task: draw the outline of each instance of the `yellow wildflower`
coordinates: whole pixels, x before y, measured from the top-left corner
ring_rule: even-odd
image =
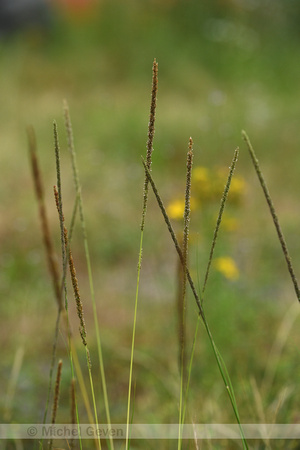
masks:
[[[236,231],[239,227],[239,222],[236,218],[229,216],[224,215],[222,219],[222,225],[221,225],[224,230],[230,232]]]
[[[193,169],[192,182],[193,188],[195,189],[196,195],[200,198],[202,202],[207,202],[210,200],[212,189],[212,176],[210,171],[206,167],[200,166],[198,166]]]
[[[228,199],[229,202],[234,203],[239,203],[241,200],[245,192],[246,184],[244,178],[238,175],[234,174],[231,181]],[[228,175],[228,169],[224,168],[218,168],[216,171],[216,194],[222,194],[224,190],[225,182]]]
[[[184,214],[185,203],[181,200],[175,200],[171,202],[166,209],[168,216],[172,219],[173,219],[177,220],[182,218]]]
[[[246,184],[243,178],[242,177],[234,176],[231,181],[230,191],[233,195],[237,196],[242,194],[244,193]]]
[[[168,215],[171,219],[178,220],[182,219],[184,215],[185,204],[184,200],[178,200],[178,199],[173,201],[167,206],[166,210]],[[196,209],[198,205],[197,204],[196,200],[192,197],[191,196],[190,203],[190,207],[191,211]]]
[[[200,166],[198,166],[193,169],[193,181],[197,183],[198,182],[208,182],[210,176],[209,171],[206,167]]]
[[[229,280],[233,281],[238,279],[239,277],[239,272],[238,268],[235,263],[235,261],[230,257],[220,257],[215,259],[214,265],[216,269],[217,270],[221,273]]]

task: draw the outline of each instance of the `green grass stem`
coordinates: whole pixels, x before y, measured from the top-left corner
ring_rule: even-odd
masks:
[[[149,183],[148,178],[145,173],[142,213],[139,255],[138,258],[137,277],[135,301],[132,336],[131,351],[129,375],[127,410],[126,429],[126,436],[125,449],[128,450],[129,446],[129,435],[130,413],[132,382],[133,364],[135,343],[136,327],[139,292],[140,275],[143,249],[143,240],[148,198],[148,187]],[[154,59],[152,71],[153,71],[152,80],[152,88],[150,110],[150,117],[148,127],[148,134],[146,158],[146,165],[149,172],[151,169],[153,146],[153,141],[155,129],[155,121],[156,105],[158,82],[158,65],[155,59]]]
[[[184,224],[182,250],[183,256],[183,264],[181,268],[183,273],[182,282],[182,288],[179,312],[179,319],[181,324],[180,329],[179,344],[180,342],[180,393],[179,416],[178,450],[180,450],[182,445],[183,410],[184,406],[184,393],[187,374],[186,373],[186,296],[187,274],[188,243],[189,235],[190,213],[191,183],[193,158],[193,142],[191,137],[189,143],[189,149],[187,155],[186,187],[185,194]]]
[[[274,205],[272,200],[266,183],[264,177],[260,168],[259,162],[257,158],[251,143],[245,131],[242,131],[242,136],[247,145],[250,155],[253,164],[260,183],[272,217],[283,252],[291,278],[298,301],[300,302],[300,291],[298,283],[293,267],[290,255],[287,246],[275,209]]]
[[[72,376],[72,378],[75,378],[75,374],[73,362],[72,342],[73,340],[69,322],[66,278],[67,266],[67,253],[69,249],[70,241],[66,242],[66,236],[65,231],[63,210],[62,201],[61,182],[60,159],[60,154],[57,125],[54,121],[54,138],[55,154],[56,164],[57,186],[54,186],[54,192],[57,210],[58,211],[61,234],[61,248],[62,260],[63,274],[61,286],[61,290],[64,292],[65,302],[65,308],[66,314],[64,315],[65,319],[68,338],[69,358]],[[80,449],[82,450],[82,443],[80,429],[79,425],[80,425],[77,402],[76,404],[76,414],[77,420],[79,441]],[[71,233],[72,233],[75,221],[77,206],[77,200],[76,198],[71,221]]]
[[[210,251],[206,272],[202,289],[202,302],[203,300],[204,294],[209,275],[215,247],[217,240],[223,214],[228,196],[229,191],[232,179],[238,158],[239,153],[239,149],[237,148],[234,153],[234,156],[229,170],[229,174],[227,180],[223,194],[215,228]]]
[[[212,260],[216,244],[225,206],[230,188],[232,177],[234,172],[238,157],[239,150],[235,149],[233,160],[230,167],[228,176],[224,191],[222,197],[219,211],[215,228],[210,251],[204,282],[202,289],[202,302],[204,296]],[[185,398],[183,411],[183,422],[184,424],[185,414],[187,403],[189,387],[191,373],[194,355],[196,341],[199,329],[200,315],[198,315],[194,336],[191,354],[189,365],[187,385],[185,394]],[[200,284],[199,289],[200,291]]]
[[[94,285],[87,234],[83,207],[82,194],[78,171],[72,126],[68,105],[66,101],[64,101],[64,107],[65,127],[67,132],[68,146],[71,156],[74,181],[79,210],[80,221],[83,237],[86,261],[87,265],[89,282],[91,297],[96,337],[98,355],[100,371],[103,393],[107,424],[110,428],[111,421],[105,373],[102,348],[98,318],[95,297]],[[110,449],[114,449],[113,439],[110,435]]]
[[[201,317],[214,353],[217,364],[232,406],[237,422],[239,426],[244,449],[248,449],[248,445],[244,435],[240,419],[233,389],[229,375],[225,364],[215,343],[208,324],[201,302],[196,290],[188,268],[186,268],[187,278],[191,287]],[[179,244],[172,226],[160,196],[152,177],[143,159],[142,160],[145,171],[151,185],[153,191],[170,233],[179,257],[183,265],[184,262],[182,252],[179,245]]]

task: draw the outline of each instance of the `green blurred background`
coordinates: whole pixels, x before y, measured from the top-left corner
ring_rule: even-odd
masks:
[[[286,331],[279,363],[271,360],[273,379],[269,391],[262,392],[263,404],[272,418],[272,405],[287,388],[281,422],[299,420],[297,375],[299,368],[298,333],[298,309],[289,310],[297,302],[268,210],[241,136],[242,128],[249,134],[269,186],[298,275],[300,266],[299,221],[299,202],[300,136],[299,132],[300,78],[300,3],[296,0],[213,0],[77,1],[54,2],[49,6],[47,20],[33,25],[27,22],[13,31],[2,33],[0,41],[1,135],[0,222],[0,292],[2,361],[1,365],[2,387],[7,389],[17,351],[25,351],[14,394],[8,400],[3,394],[1,409],[7,420],[25,421],[41,419],[45,400],[56,309],[44,256],[27,150],[26,126],[33,125],[36,131],[48,213],[57,250],[59,255],[59,228],[51,188],[56,181],[52,126],[53,118],[58,122],[61,150],[65,215],[68,223],[74,202],[74,191],[63,123],[62,102],[67,98],[72,118],[95,281],[100,323],[108,372],[113,421],[124,421],[135,289],[143,179],[141,155],[145,155],[153,59],[159,63],[159,82],[153,160],[153,174],[166,204],[183,195],[186,154],[189,136],[194,137],[194,165],[208,167],[212,170],[229,166],[235,147],[240,146],[240,157],[236,173],[245,180],[246,190],[234,214],[239,224],[234,233],[221,232],[217,253],[232,256],[240,270],[239,280],[232,282],[213,271],[206,295],[208,319],[235,382],[245,421],[258,421],[252,379],[261,385],[272,347],[281,326]],[[177,421],[177,378],[176,255],[155,202],[151,196],[147,219],[137,334],[136,383],[136,421]],[[193,395],[190,419],[197,421],[234,421],[203,329],[200,334],[192,385]],[[191,228],[197,237],[191,242],[190,263],[201,284],[213,229],[209,217],[217,215],[219,200],[193,213]],[[82,241],[79,225],[75,233],[73,251],[83,298],[90,343],[93,348],[93,325]],[[197,314],[191,296],[189,302],[190,325],[189,338],[191,343]],[[63,338],[58,349],[62,356],[66,354]],[[69,373],[66,368],[65,388],[68,392]],[[77,319],[71,305],[75,331]]]

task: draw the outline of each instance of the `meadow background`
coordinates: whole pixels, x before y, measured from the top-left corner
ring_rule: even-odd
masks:
[[[126,406],[144,175],[140,155],[145,155],[150,102],[152,61],[156,58],[159,65],[159,82],[153,160],[153,175],[166,205],[184,199],[185,161],[189,136],[194,139],[194,167],[206,167],[210,175],[201,179],[203,190],[220,173],[226,173],[236,147],[241,147],[236,176],[242,180],[237,202],[228,205],[228,226],[221,229],[215,257],[234,261],[236,271],[233,277],[213,266],[205,297],[207,317],[232,378],[243,423],[260,422],[296,423],[299,419],[299,308],[272,221],[240,132],[246,130],[255,149],[277,210],[297,275],[300,269],[299,204],[300,135],[299,130],[300,80],[300,4],[295,0],[133,1],[102,1],[89,3],[81,10],[78,2],[66,2],[64,8],[54,4],[48,27],[26,27],[0,37],[1,140],[0,163],[0,240],[1,388],[0,413],[2,422],[40,422],[44,411],[55,322],[57,313],[43,247],[28,155],[26,125],[33,125],[36,132],[48,214],[58,256],[60,252],[59,224],[52,189],[56,181],[52,123],[57,120],[61,147],[64,212],[69,223],[75,196],[62,110],[63,98],[68,100],[72,121],[90,246],[112,421],[123,424],[126,419]],[[179,377],[176,296],[178,286],[176,254],[154,199],[150,192],[145,232],[137,326],[134,377],[136,384],[134,419],[137,423],[178,423]],[[205,331],[200,326],[192,375],[188,422],[235,422]],[[191,221],[190,266],[194,277],[202,284],[220,198],[209,197],[193,209]],[[94,366],[100,417],[104,417],[96,362],[97,358],[87,273],[80,229],[77,225],[74,236],[73,251],[84,308],[92,359]],[[64,341],[61,337],[57,356],[65,360],[58,422],[68,421],[70,372]],[[188,341],[191,346],[197,317],[194,299],[188,295]],[[70,311],[75,335],[79,327],[70,289]],[[239,448],[239,443],[218,442],[214,448]],[[275,448],[296,448],[296,442],[277,442]],[[183,225],[174,215],[174,227],[179,233]],[[172,448],[172,442],[164,442],[161,448]],[[159,444],[148,442],[146,448],[154,448]],[[142,449],[145,442],[132,444]],[[202,449],[214,445],[203,442]],[[86,419],[82,404],[82,422]]]

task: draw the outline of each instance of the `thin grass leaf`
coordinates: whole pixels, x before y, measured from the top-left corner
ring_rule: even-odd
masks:
[[[251,158],[253,164],[257,175],[265,196],[272,217],[283,252],[291,278],[298,301],[300,302],[300,291],[298,283],[292,264],[291,258],[289,254],[286,242],[282,231],[279,222],[274,206],[265,181],[264,177],[260,168],[259,162],[249,139],[245,131],[242,131],[242,136],[247,145]]]
[[[10,423],[12,418],[12,411],[14,404],[14,400],[15,394],[17,390],[17,386],[18,378],[20,374],[24,356],[24,347],[22,344],[16,351],[12,367],[10,374],[5,396],[3,394],[4,400],[4,413],[3,415],[5,422]]]

